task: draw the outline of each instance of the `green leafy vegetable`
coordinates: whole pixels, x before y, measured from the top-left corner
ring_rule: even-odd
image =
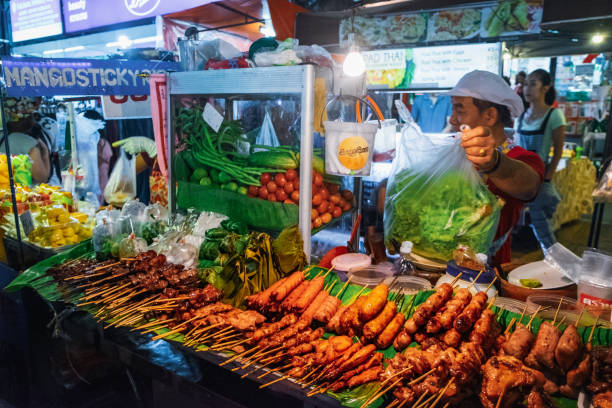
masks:
[[[451,171],[439,176],[416,175],[411,170],[404,170],[396,175],[388,190],[385,205],[385,241],[388,248],[393,249],[403,241],[409,240],[414,243],[413,251],[419,255],[445,261],[452,258],[452,252],[460,244],[467,245],[476,252],[487,253],[496,232],[501,207],[495,197],[484,184],[476,183],[463,173],[458,171]]]
[[[285,228],[284,228],[272,244],[274,258],[279,268],[283,273],[287,274],[302,268],[306,263],[306,257],[303,251],[303,242],[297,225]]]

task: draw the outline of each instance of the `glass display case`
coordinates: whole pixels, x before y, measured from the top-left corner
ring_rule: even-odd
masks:
[[[276,232],[298,223],[304,243],[304,251],[310,259],[312,234],[330,225],[351,211],[353,193],[344,191],[342,182],[348,186],[348,181],[324,175],[321,137],[314,133],[313,124],[315,117],[315,81],[326,75],[313,65],[170,73],[168,77],[169,191],[169,211],[174,212],[190,209],[222,213],[259,231]],[[321,194],[328,196],[334,195],[335,206],[322,207],[318,202]],[[326,99],[322,97],[317,107],[320,116]]]

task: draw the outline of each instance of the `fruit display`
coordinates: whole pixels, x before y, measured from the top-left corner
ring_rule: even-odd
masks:
[[[312,191],[311,228],[318,228],[341,216],[343,212],[348,211],[352,208],[353,194],[350,190],[341,190],[338,184],[324,181],[322,174],[313,170]],[[300,180],[296,169],[289,169],[284,172],[278,173],[263,173],[260,177],[261,186],[249,185],[247,192],[248,197],[258,198],[270,201],[296,205],[299,204],[299,190]]]
[[[76,212],[72,214],[62,206],[53,206],[51,207],[43,207],[34,218],[37,225],[34,229],[28,236],[28,240],[33,243],[42,247],[48,247],[55,248],[78,243],[92,237],[92,230],[91,223],[87,222],[89,218],[86,214]]]
[[[31,161],[28,155],[13,155],[11,158],[12,169],[15,182],[21,185],[28,186],[32,183],[31,166]],[[0,154],[0,189],[8,189],[9,185],[8,162],[5,154]]]

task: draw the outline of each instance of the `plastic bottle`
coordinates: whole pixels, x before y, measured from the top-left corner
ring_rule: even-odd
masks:
[[[413,245],[412,241],[403,241],[400,250],[400,254],[401,258],[399,260],[399,270],[398,275],[415,275],[416,273],[415,268],[410,259],[410,255],[412,251]]]

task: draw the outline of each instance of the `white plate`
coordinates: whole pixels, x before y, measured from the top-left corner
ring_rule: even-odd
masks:
[[[523,287],[520,282],[520,279],[538,279],[542,284],[542,286],[535,289],[553,289],[565,287],[571,285],[573,282],[555,269],[543,261],[538,261],[524,265],[523,265],[511,271],[508,276],[508,282],[517,286]]]

